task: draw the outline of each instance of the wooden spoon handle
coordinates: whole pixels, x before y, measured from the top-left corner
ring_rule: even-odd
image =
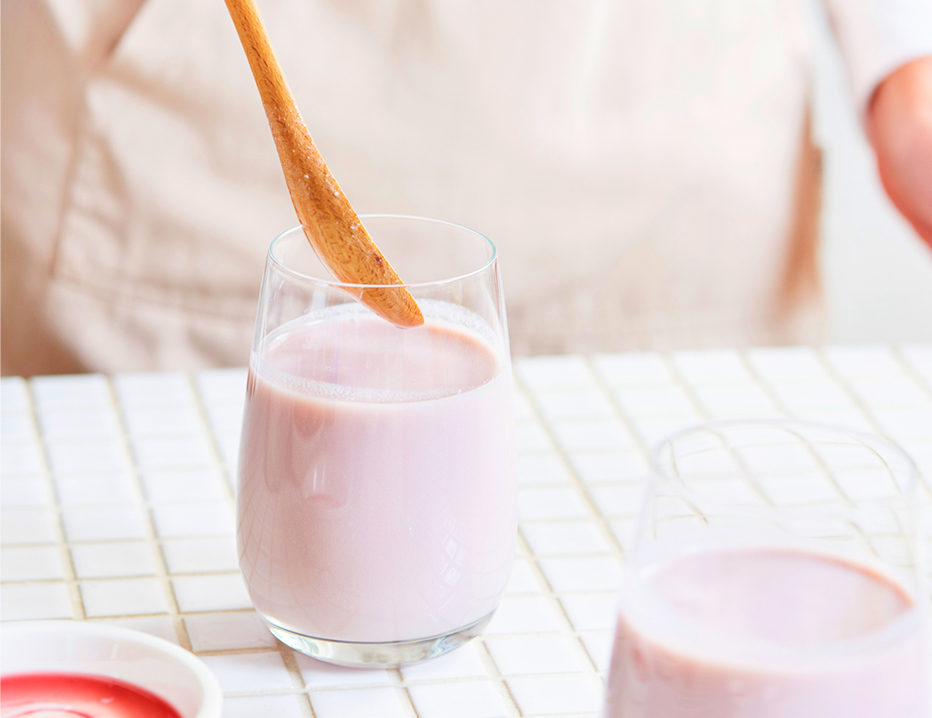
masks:
[[[340,282],[358,285],[399,285],[403,282],[376,246],[331,173],[314,143],[300,114],[273,50],[266,30],[253,0],[225,0],[246,54],[262,100],[295,210],[307,238],[319,257],[330,269]],[[399,326],[410,327],[423,324],[424,320],[416,301],[405,287],[386,287],[347,288],[358,300],[386,319]]]

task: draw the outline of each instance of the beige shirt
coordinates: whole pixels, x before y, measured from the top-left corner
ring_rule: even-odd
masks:
[[[427,215],[465,224],[489,236],[499,247],[514,352],[528,353],[808,342],[820,337],[821,316],[815,255],[819,186],[818,156],[808,141],[809,42],[804,14],[796,0],[511,0],[260,0],[260,8],[310,132],[358,212]],[[273,237],[296,222],[252,76],[223,3],[176,0],[4,0],[2,24],[2,373],[178,369],[246,364],[266,250]]]

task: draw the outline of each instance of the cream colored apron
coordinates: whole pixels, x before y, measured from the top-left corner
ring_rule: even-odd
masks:
[[[806,23],[796,0],[260,0],[261,9],[306,122],[331,168],[359,212],[415,214],[459,222],[487,235],[499,246],[513,348],[516,354],[810,342],[820,337],[821,315],[815,254],[819,197],[818,155],[807,139],[809,53]],[[223,3],[176,0],[8,0],[3,6],[2,361],[4,373],[183,368],[246,364],[266,249],[273,236],[296,223],[252,77]]]

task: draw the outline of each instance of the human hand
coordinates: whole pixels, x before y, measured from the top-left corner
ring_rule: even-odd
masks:
[[[878,87],[869,106],[867,124],[868,134],[875,151],[881,180],[887,193],[899,211],[912,225],[920,236],[932,249],[932,55],[906,64],[889,75]]]

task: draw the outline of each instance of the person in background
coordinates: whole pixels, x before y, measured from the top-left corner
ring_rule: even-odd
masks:
[[[518,354],[818,342],[822,321],[817,258],[820,164],[809,130],[811,43],[801,0],[511,0],[259,0],[260,9],[311,134],[358,212],[427,215],[464,224],[487,235],[500,247],[513,349]],[[223,3],[176,0],[2,0],[2,372],[6,374],[179,369],[246,364],[265,254],[272,237],[296,223],[252,76]],[[932,245],[932,2],[928,0],[825,0],[886,191],[920,236]]]

